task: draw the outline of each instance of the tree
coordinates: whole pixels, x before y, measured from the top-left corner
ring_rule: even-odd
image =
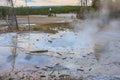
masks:
[[[6,9],[5,7],[0,7],[0,18],[5,19],[7,14]]]
[[[9,6],[9,8],[8,12],[9,10],[8,15],[8,22],[9,26],[8,24],[9,27],[14,27],[14,25],[16,29],[19,30],[17,19],[14,6],[13,0],[7,0],[7,2]]]
[[[96,10],[98,10],[100,7],[100,0],[92,0],[92,7]]]
[[[87,4],[88,0],[85,0],[86,6],[88,6],[88,2]]]

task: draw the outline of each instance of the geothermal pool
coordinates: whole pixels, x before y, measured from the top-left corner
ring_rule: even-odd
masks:
[[[60,32],[55,34],[41,33],[24,33],[20,34],[12,33],[1,34],[0,37],[0,53],[0,57],[2,61],[1,62],[1,66],[3,66],[5,65],[10,67],[10,63],[14,60],[12,59],[15,58],[15,65],[18,66],[16,65],[24,66],[28,64],[43,64],[50,61],[50,59],[53,59],[49,56],[57,57],[61,55],[66,55],[71,54],[75,52],[85,52],[80,54],[82,55],[83,54],[89,53],[93,51],[92,48],[93,47],[92,40],[88,39],[87,38],[82,36],[77,33],[75,33],[71,31],[60,31]],[[33,53],[30,51],[44,51],[44,50],[48,52],[43,52],[39,53],[35,52]],[[53,63],[55,62],[53,61],[52,61]],[[14,51],[15,50],[17,51]]]
[[[78,77],[84,76],[94,75],[94,76],[98,75],[103,77],[104,76],[110,76],[119,75],[120,73],[120,64],[119,59],[120,53],[119,55],[120,49],[119,51],[120,44],[119,40],[110,41],[108,45],[112,45],[112,47],[109,47],[109,51],[105,52],[104,51],[100,51],[100,53],[104,53],[106,54],[98,55],[99,59],[100,60],[97,60],[95,51],[94,51],[96,46],[95,45],[94,39],[91,37],[83,35],[83,33],[79,32],[75,32],[68,30],[64,30],[66,31],[59,31],[58,33],[54,34],[38,32],[22,33],[10,33],[0,34],[0,70],[1,70],[0,74],[3,74],[7,72],[16,71],[20,72],[20,73],[33,71],[42,72],[46,75],[55,74],[55,75],[66,74]],[[99,41],[101,45],[105,46],[107,44],[102,43],[102,41]],[[107,33],[107,34],[111,35],[108,33]],[[102,50],[104,49],[99,49]]]

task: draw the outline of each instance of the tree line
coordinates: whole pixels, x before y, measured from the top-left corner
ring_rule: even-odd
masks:
[[[44,8],[38,7],[39,8],[25,7],[19,7],[15,8],[16,14],[19,15],[24,15],[28,14],[35,15],[48,15],[49,11],[49,8],[51,8],[51,12],[54,13],[75,13],[80,10],[81,7],[79,6],[61,6],[59,7],[48,7]],[[8,9],[10,8],[6,7],[2,7],[1,5],[0,10],[0,16],[4,16],[8,13]],[[93,7],[88,6],[87,9],[91,9]]]
[[[0,6],[0,19],[3,18],[5,18],[7,14],[7,11],[8,7],[6,7]]]
[[[99,3],[100,0],[93,0],[92,6],[85,6],[87,7],[79,6],[56,6],[42,7],[36,7],[38,8],[30,7],[15,7],[16,16],[17,15],[28,15],[26,14],[35,15],[49,15],[51,13],[55,13],[53,14],[60,13],[79,13],[77,12],[81,13],[83,12],[79,10],[82,10],[84,7],[84,9],[89,11],[90,10],[97,10],[99,6],[98,7]],[[2,18],[6,17],[7,13],[8,15],[9,7],[6,7],[0,6],[0,19],[2,16]],[[49,10],[51,7],[51,11]]]
[[[49,12],[57,14],[55,13],[76,13],[79,9],[81,7],[77,6],[61,6],[59,7],[53,7],[40,8],[36,8],[28,7],[30,8],[26,7],[22,7],[16,8],[16,14],[19,15],[25,15],[29,13],[29,14],[34,15],[32,14],[36,15],[40,15],[38,14],[43,15],[48,15]],[[51,8],[51,12],[49,9]]]

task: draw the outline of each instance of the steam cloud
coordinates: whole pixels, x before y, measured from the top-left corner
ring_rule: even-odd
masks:
[[[94,53],[96,57],[97,61],[98,60],[101,58],[102,54],[107,53],[111,52],[110,51],[110,49],[113,49],[113,53],[115,50],[115,54],[119,52],[116,52],[120,50],[116,50],[117,48],[111,43],[114,43],[118,41],[120,41],[120,21],[118,17],[118,19],[114,18],[111,18],[111,14],[112,16],[116,16],[117,12],[120,12],[120,6],[119,8],[120,2],[120,0],[101,0],[101,4],[100,9],[98,12],[94,12],[92,16],[94,15],[95,16],[91,18],[91,17],[85,19],[85,20],[77,22],[76,24],[75,22],[75,31],[82,33],[84,36],[88,37],[93,40],[94,46]],[[94,13],[98,13],[97,15]]]

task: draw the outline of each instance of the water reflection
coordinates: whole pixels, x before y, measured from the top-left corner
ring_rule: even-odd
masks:
[[[0,70],[3,69],[10,69],[13,71],[19,68],[20,67],[32,66],[37,65],[44,65],[44,69],[46,69],[45,67],[46,65],[51,66],[56,65],[54,64],[60,63],[60,65],[63,65],[67,63],[74,63],[76,62],[78,58],[75,58],[74,60],[73,56],[76,57],[74,54],[74,51],[81,50],[82,53],[86,53],[91,52],[92,49],[91,48],[92,45],[91,40],[90,40],[85,37],[84,39],[84,36],[80,38],[79,37],[79,36],[75,34],[78,34],[71,31],[64,31],[55,34],[39,33],[26,33],[16,34],[12,33],[4,34],[0,36],[0,41],[3,43],[0,43],[0,45],[7,46],[5,47],[0,47],[0,59],[3,61],[0,61]],[[6,42],[9,44],[2,44]],[[56,69],[53,69],[53,71],[55,70],[56,72]],[[69,53],[73,53],[73,54],[69,54]],[[72,56],[71,57],[71,58],[68,57]],[[68,67],[67,64],[66,66]],[[80,57],[79,55],[78,57]],[[58,65],[57,67],[59,67]],[[84,48],[86,49],[83,49]],[[48,70],[49,72],[49,69]]]
[[[24,53],[26,52],[23,48],[18,46],[19,41],[18,40],[19,36],[18,38],[19,35],[15,35],[12,37],[10,38],[12,39],[9,43],[11,42],[11,45],[3,45],[3,47],[0,47],[0,61],[1,59],[0,64],[0,70],[7,69],[11,69],[11,71],[14,71],[15,68],[20,66],[24,66],[34,64],[38,64],[47,63],[49,61],[50,57],[48,56],[41,56],[43,55],[37,56]],[[31,46],[26,46],[26,47],[29,51],[29,47]],[[4,42],[6,40],[2,40],[4,44]],[[3,37],[5,37],[4,35]]]
[[[13,58],[13,56],[11,54],[11,48],[9,47],[0,47],[0,67],[1,65],[0,70],[8,69],[6,68],[11,68],[11,61]]]
[[[31,61],[30,60],[32,59],[32,55],[26,55],[25,60]]]

